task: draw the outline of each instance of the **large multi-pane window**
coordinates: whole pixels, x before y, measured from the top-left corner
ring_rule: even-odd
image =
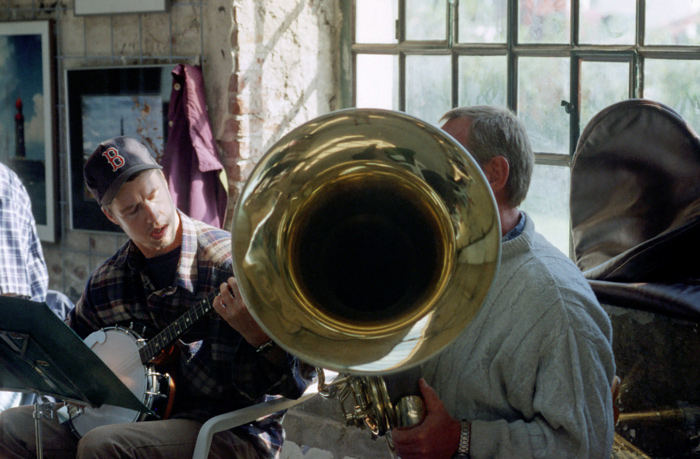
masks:
[[[569,166],[579,134],[593,116],[608,105],[628,98],[643,97],[659,101],[677,110],[697,131],[700,127],[700,0],[450,0],[355,0],[350,11],[349,34],[352,68],[347,70],[349,86],[352,82],[352,106],[400,110],[436,124],[445,112],[454,106],[484,104],[508,106],[524,121],[536,153],[536,166],[529,194],[522,207],[533,216],[540,230],[565,253],[569,253]]]

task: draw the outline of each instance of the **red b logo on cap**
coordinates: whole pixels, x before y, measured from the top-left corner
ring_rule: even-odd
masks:
[[[108,161],[112,168],[112,171],[115,172],[120,168],[124,166],[126,162],[125,161],[124,157],[120,155],[117,149],[113,147],[110,147],[101,154]]]

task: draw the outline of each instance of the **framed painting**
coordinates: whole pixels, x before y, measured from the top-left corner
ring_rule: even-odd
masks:
[[[51,25],[49,21],[29,21],[0,23],[0,118],[0,161],[15,171],[28,191],[39,236],[42,241],[56,242],[55,162],[54,71]]]
[[[173,66],[152,66],[80,69],[66,70],[66,91],[69,151],[71,229],[78,230],[117,232],[122,231],[105,217],[84,183],[83,167],[88,157],[103,140],[122,135],[134,137],[150,147],[159,163],[166,143],[168,106],[171,90]]]

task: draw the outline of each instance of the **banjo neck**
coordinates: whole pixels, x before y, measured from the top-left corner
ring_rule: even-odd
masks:
[[[213,309],[212,303],[212,299],[205,298],[197,303],[147,342],[147,343],[138,350],[142,364],[147,364],[157,356],[161,351],[167,347],[193,326],[198,321]]]

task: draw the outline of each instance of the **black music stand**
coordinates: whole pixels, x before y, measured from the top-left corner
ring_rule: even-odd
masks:
[[[35,410],[35,420],[37,447],[37,457],[41,457],[40,409],[38,402],[40,395],[52,396],[58,399],[84,406],[98,407],[104,404],[114,405],[143,412],[151,412],[118,378],[91,349],[86,346],[77,334],[59,319],[46,304],[13,297],[0,297],[0,389],[5,390],[36,393]]]

